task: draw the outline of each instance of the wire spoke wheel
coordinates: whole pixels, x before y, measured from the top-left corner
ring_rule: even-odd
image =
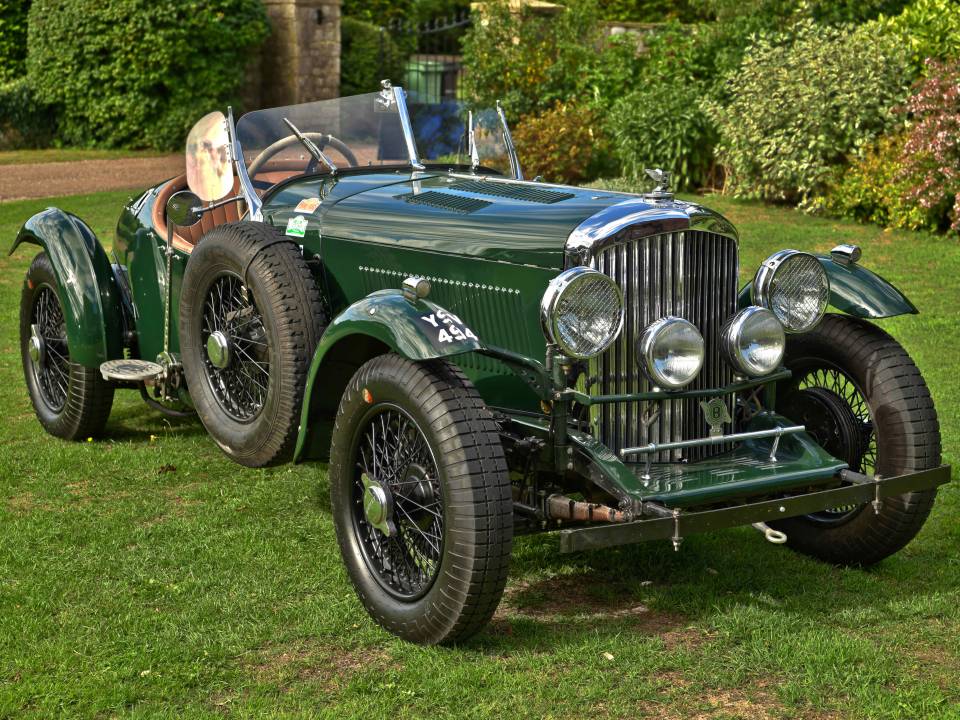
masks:
[[[375,407],[359,434],[356,452],[356,475],[352,493],[354,526],[367,564],[379,583],[392,595],[403,600],[416,600],[428,591],[437,575],[442,557],[444,530],[443,498],[437,465],[423,431],[407,413],[397,406]]]
[[[825,363],[805,369],[798,377],[790,403],[793,415],[806,425],[808,431],[826,451],[848,464],[851,470],[868,475],[876,473],[877,464],[878,440],[876,427],[870,409],[863,392],[854,379],[837,367]],[[842,523],[854,516],[861,506],[857,505],[845,505],[809,514],[809,518],[816,522],[829,524]]]
[[[32,370],[42,399],[53,412],[61,412],[66,404],[69,382],[69,356],[65,320],[55,290],[48,285],[44,285],[36,292],[31,315],[31,326],[36,331],[30,342],[35,343],[36,351],[31,350],[31,360]]]
[[[232,418],[240,422],[249,422],[255,419],[264,407],[270,383],[270,367],[269,346],[262,316],[254,301],[252,294],[240,278],[232,273],[224,273],[215,278],[206,295],[203,308],[201,331],[201,346],[207,350],[204,360],[205,374],[210,387],[221,408]]]

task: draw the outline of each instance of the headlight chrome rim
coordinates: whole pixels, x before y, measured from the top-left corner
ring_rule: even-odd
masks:
[[[727,362],[738,372],[749,377],[762,377],[773,373],[782,363],[786,347],[786,338],[782,323],[771,310],[758,306],[749,306],[731,317],[722,328],[720,341],[723,354]],[[749,327],[765,320],[774,322],[779,330],[777,341],[779,349],[774,361],[763,367],[748,358],[749,349],[744,347],[744,341],[751,339]],[[756,339],[756,330],[752,335]]]
[[[696,379],[702,369],[705,358],[705,344],[702,336],[694,324],[687,320],[676,316],[667,316],[653,322],[645,328],[637,342],[637,360],[644,374],[651,383],[663,389],[670,390],[680,389],[688,385]],[[695,368],[684,377],[677,379],[670,379],[657,365],[654,353],[658,345],[658,341],[663,341],[664,335],[679,330],[692,330],[699,342],[697,362]]]
[[[805,333],[815,328],[822,318],[829,302],[830,288],[829,277],[818,259],[809,253],[786,248],[773,254],[760,265],[755,276],[751,292],[753,304],[771,310],[783,326],[785,333]],[[811,313],[802,321],[790,317],[784,312],[778,312],[775,282],[779,272],[783,272],[791,262],[802,262],[815,269],[820,281],[819,289],[821,298],[815,311]]]
[[[606,275],[589,267],[578,266],[564,271],[551,280],[541,300],[541,325],[548,342],[558,347],[566,356],[579,360],[593,358],[606,350],[618,339],[624,324],[624,303],[622,290],[616,282]],[[603,342],[589,348],[589,352],[574,347],[564,340],[560,325],[562,319],[557,312],[561,302],[569,292],[585,282],[605,283],[607,289],[613,290],[618,308],[614,329]]]

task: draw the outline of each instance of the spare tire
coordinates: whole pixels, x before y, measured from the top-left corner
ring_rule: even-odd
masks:
[[[302,255],[301,248],[270,225],[248,221],[221,225],[208,232],[194,250],[186,266],[180,297],[179,334],[181,355],[189,393],[204,426],[225,453],[236,462],[253,468],[284,462],[291,457],[295,444],[309,363],[327,321],[317,283]]]

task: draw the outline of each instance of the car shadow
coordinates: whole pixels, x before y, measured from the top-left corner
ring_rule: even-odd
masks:
[[[804,557],[785,547],[770,545],[752,530],[742,528],[685,539],[680,551],[675,553],[668,542],[655,542],[570,555],[558,555],[558,539],[545,536],[519,538],[515,544],[514,559],[505,595],[489,627],[462,647],[481,654],[498,655],[515,650],[546,650],[579,643],[589,638],[618,637],[628,632],[662,645],[663,650],[692,649],[711,640],[713,619],[752,608],[821,625],[835,617],[838,610],[856,608],[860,613],[883,615],[902,602],[914,603],[952,590],[955,579],[918,569],[916,558],[894,556],[870,569],[843,569]],[[912,578],[925,575],[930,580],[919,588]]]

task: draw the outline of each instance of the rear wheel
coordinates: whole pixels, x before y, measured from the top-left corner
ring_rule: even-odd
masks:
[[[270,226],[252,221],[218,226],[205,235],[192,254],[185,271],[180,300],[180,343],[185,376],[196,411],[208,432],[230,458],[244,465],[257,467],[284,462],[293,453],[307,374],[314,349],[326,323],[316,282],[297,245]]]
[[[883,330],[865,321],[841,315],[828,315],[814,331],[789,338],[785,362],[794,376],[778,388],[778,412],[805,426],[823,448],[858,472],[888,477],[936,467],[940,464],[940,432],[934,404],[922,376],[905,350]],[[900,550],[918,533],[933,506],[936,490],[926,490],[885,499],[878,515],[870,505],[842,507],[771,523],[788,535],[788,545],[802,552],[839,565],[871,565]]]
[[[357,371],[342,398],[333,434],[329,472],[334,521],[341,553],[360,600],[375,621],[401,638],[424,644],[450,643],[469,638],[487,623],[499,603],[507,577],[513,534],[512,504],[508,474],[496,424],[474,388],[458,369],[444,362],[417,364],[391,354],[372,359]]]
[[[43,427],[52,435],[69,440],[81,440],[101,434],[110,414],[114,391],[96,369],[87,368],[71,361],[65,318],[59,299],[57,281],[47,254],[41,253],[34,258],[27,273],[21,297],[20,328],[21,353],[26,383],[35,412]]]

